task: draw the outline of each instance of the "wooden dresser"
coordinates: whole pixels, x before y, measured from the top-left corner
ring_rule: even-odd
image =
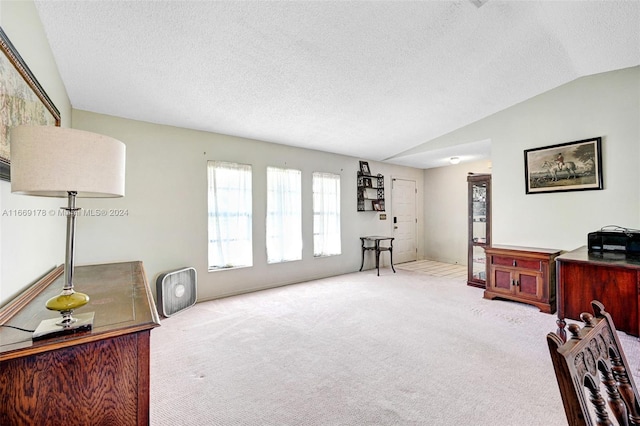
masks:
[[[68,336],[56,337],[33,342],[30,333],[0,326],[0,425],[149,425],[149,387],[150,333],[153,328],[160,325],[159,319],[141,261],[76,267],[74,279],[76,290],[89,294],[91,301],[74,313],[95,312],[93,330]],[[59,267],[40,280],[21,295],[0,310],[0,324],[34,330],[43,319],[55,318],[58,313],[45,309],[45,301],[61,292],[64,271]]]
[[[558,294],[558,316],[560,329],[558,334],[562,334],[563,322],[565,318],[577,320],[582,312],[591,312],[590,304],[592,300],[599,300],[611,315],[617,330],[624,331],[635,336],[640,336],[640,258],[618,253],[589,253],[586,245],[576,250],[563,254],[557,258]]]
[[[561,250],[501,245],[495,245],[486,248],[488,277],[484,297],[488,299],[501,298],[535,305],[544,313],[555,313],[556,306],[555,258],[560,254]]]

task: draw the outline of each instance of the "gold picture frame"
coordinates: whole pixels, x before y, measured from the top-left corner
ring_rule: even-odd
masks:
[[[10,181],[10,147],[9,132],[11,128],[21,124],[51,125],[60,126],[60,113],[37,80],[12,43],[2,28],[0,28],[0,49],[2,53],[0,57],[0,180]]]

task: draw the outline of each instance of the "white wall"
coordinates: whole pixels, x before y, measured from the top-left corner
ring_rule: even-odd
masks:
[[[15,195],[11,194],[9,182],[0,181],[0,306],[6,302],[53,267],[64,262],[65,242],[65,221],[63,217],[17,217],[13,215],[18,211],[49,210],[53,209],[57,211],[59,207],[66,204],[65,200]],[[0,1],[0,24],[7,35],[53,102],[61,113],[62,126],[69,127],[71,120],[71,108],[65,88],[61,80],[34,4],[30,1]]]
[[[143,259],[152,288],[157,273],[187,265],[196,266],[199,274],[200,298],[204,299],[357,270],[360,264],[360,236],[368,234],[391,234],[391,220],[379,220],[379,215],[372,212],[360,213],[356,211],[355,178],[359,159],[212,134],[125,120],[74,110],[73,126],[117,137],[127,143],[127,196],[122,199],[100,200],[80,199],[78,205],[87,209],[101,207],[129,209],[129,216],[117,218],[78,217],[77,264]],[[304,195],[304,256],[302,261],[267,266],[265,262],[263,217],[266,203],[262,179],[267,165],[279,165],[302,169],[303,183],[310,190],[312,172],[322,170],[342,175],[343,256],[315,259],[312,255],[311,214],[310,191]],[[207,159],[220,159],[254,164],[255,211],[256,225],[254,230],[255,260],[253,268],[208,273],[206,266],[206,163]],[[19,217],[0,215],[0,305],[5,303],[49,270],[64,261],[65,222],[63,217]],[[71,126],[71,106],[34,5],[31,1],[0,1],[0,24],[61,113],[63,127]],[[65,200],[13,195],[8,182],[0,182],[0,213],[18,210],[58,210]],[[423,176],[421,170],[370,162],[372,172],[384,174],[389,200],[391,176],[416,180],[418,191],[418,234],[423,234],[422,189]],[[418,257],[423,256],[424,247],[418,238]],[[373,267],[369,252],[366,267]]]
[[[630,228],[640,228],[640,180],[638,164],[640,153],[640,66],[581,78],[519,104],[430,142],[432,146],[449,143],[463,143],[488,139],[492,140],[492,243],[553,248],[571,250],[586,244],[587,233],[608,225],[614,224]],[[524,150],[567,142],[580,140],[602,136],[604,190],[525,195],[524,164]],[[428,216],[425,239],[445,241],[457,228],[433,227]],[[441,184],[430,172],[425,177],[425,188]]]
[[[132,260],[143,260],[152,288],[159,273],[186,266],[194,266],[198,273],[199,299],[203,300],[252,290],[356,271],[360,265],[360,235],[392,234],[391,215],[387,212],[387,220],[379,220],[379,214],[372,212],[357,212],[356,179],[359,159],[246,139],[128,120],[73,109],[73,127],[111,136],[123,141],[127,145],[126,196],[120,199],[81,199],[79,208],[127,209],[129,215],[122,217],[80,217],[78,221],[77,244],[77,264]],[[208,160],[220,160],[251,164],[253,172],[254,212],[254,267],[241,269],[207,272],[207,185],[206,164]],[[265,179],[267,166],[280,166],[303,170],[303,261],[267,265],[265,247],[266,188]],[[326,171],[341,175],[342,219],[342,256],[313,258],[311,176],[313,171]],[[419,194],[418,202],[419,236],[423,233],[422,213],[423,170],[368,161],[372,172],[384,174],[388,198],[392,176],[416,179]],[[369,252],[367,267],[374,266]],[[423,255],[423,247],[420,243],[419,256]]]
[[[466,265],[468,250],[467,238],[468,222],[468,186],[467,179],[468,173],[491,173],[491,160],[485,160],[424,170],[425,188],[424,201],[425,223],[424,243],[425,247],[425,258],[448,263]]]
[[[358,159],[218,135],[130,121],[74,110],[72,126],[117,137],[128,145],[127,197],[116,200],[81,200],[82,207],[127,208],[130,216],[122,218],[78,218],[78,262],[90,263],[137,259],[144,260],[151,284],[159,272],[187,265],[198,267],[202,299],[354,270],[360,266],[359,235],[392,233],[391,220],[380,221],[375,213],[356,213],[355,180]],[[581,78],[430,142],[430,147],[492,139],[493,211],[493,243],[570,249],[586,244],[586,234],[610,223],[640,229],[640,175],[638,168],[640,137],[640,67]],[[285,165],[302,170],[305,187],[310,187],[311,171],[330,170],[343,176],[343,256],[315,260],[311,253],[310,196],[305,197],[304,259],[299,262],[266,266],[264,251],[257,250],[253,269],[206,273],[206,201],[205,163],[209,158],[253,163],[256,182],[255,218],[264,217],[265,199],[259,179],[268,165]],[[415,179],[418,187],[418,236],[418,257],[462,263],[464,256],[461,241],[466,239],[466,207],[460,207],[466,197],[465,172],[472,171],[464,164],[427,172],[370,161],[372,171],[385,174],[389,189],[391,176]],[[59,217],[17,218],[4,215],[0,217],[0,306],[64,258],[64,219]],[[603,136],[604,191],[524,195],[523,150],[593,137]],[[61,112],[63,126],[70,126],[71,107],[32,1],[0,1],[0,24]],[[0,181],[0,213],[21,209],[59,209],[64,200],[11,195],[9,183]],[[259,220],[254,231],[255,247],[264,247],[263,226]],[[451,188],[445,182],[457,182]],[[462,228],[460,214],[465,214]]]

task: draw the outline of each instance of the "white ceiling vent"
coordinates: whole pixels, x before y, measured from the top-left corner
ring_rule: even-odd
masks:
[[[188,267],[159,275],[156,282],[157,288],[157,304],[161,314],[165,317],[169,317],[181,311],[194,305],[197,298],[197,277],[196,270],[192,267]]]

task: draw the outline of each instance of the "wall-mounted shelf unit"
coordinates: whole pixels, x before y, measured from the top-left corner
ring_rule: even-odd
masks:
[[[376,175],[363,174],[362,172],[358,172],[357,179],[357,209],[359,212],[364,211],[385,211],[384,178],[384,176],[380,174]]]

